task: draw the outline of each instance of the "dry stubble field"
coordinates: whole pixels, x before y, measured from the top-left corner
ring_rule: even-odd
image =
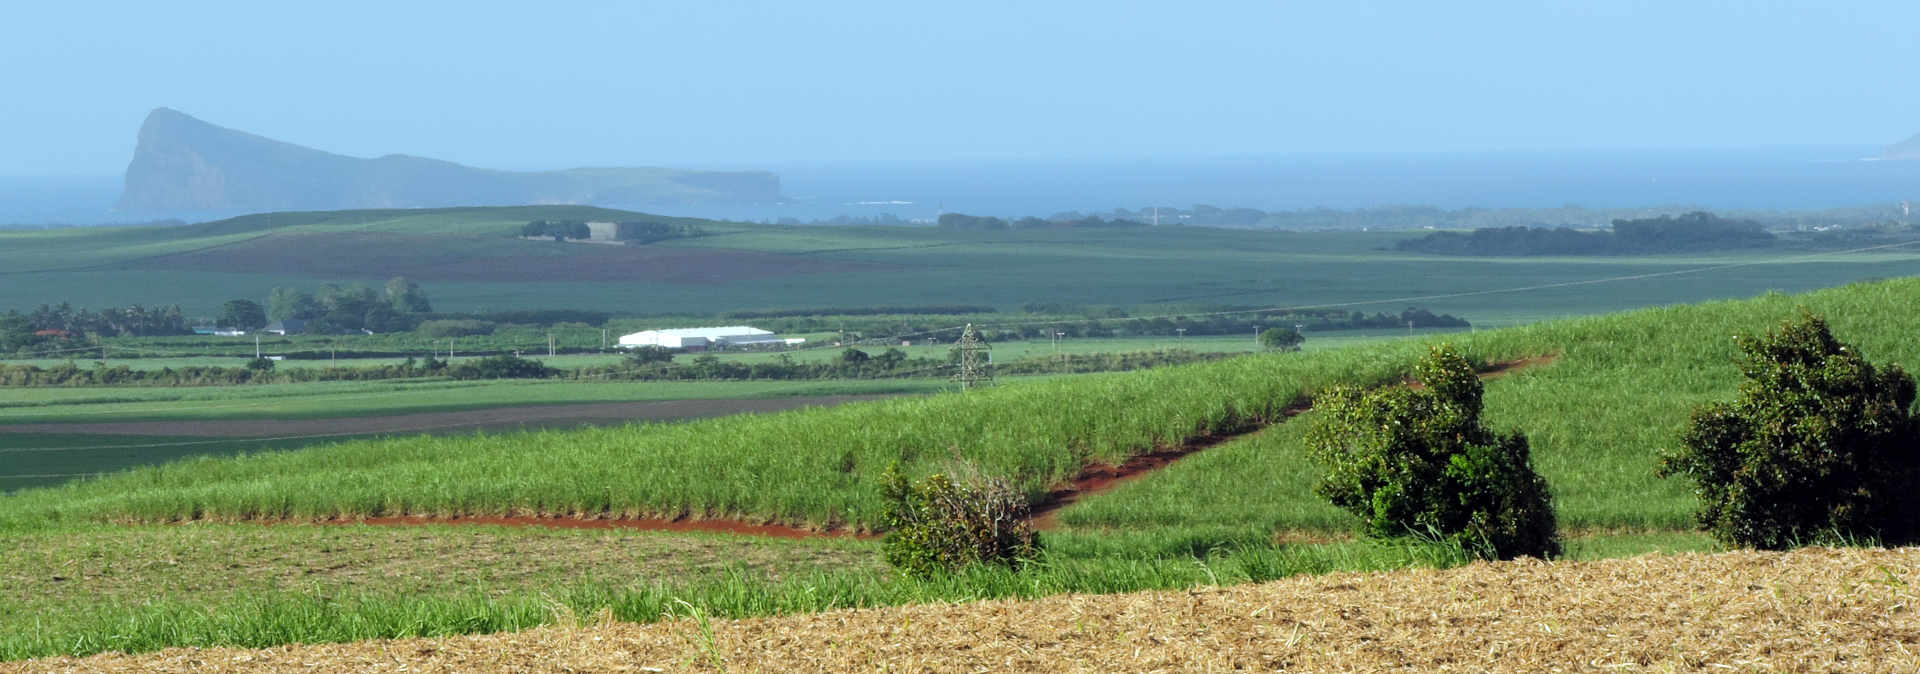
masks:
[[[1230,670],[1373,671],[1382,669],[1500,671],[1913,671],[1920,666],[1920,621],[1913,613],[1920,549],[1808,549],[1789,553],[1739,552],[1642,557],[1579,563],[1495,562],[1450,569],[1303,576],[1264,584],[1176,591],[898,607],[759,619],[702,621],[697,615],[650,626],[591,619],[587,625],[492,635],[243,649],[175,649],[130,656],[106,655],[0,664],[0,671],[680,671],[1199,671]]]

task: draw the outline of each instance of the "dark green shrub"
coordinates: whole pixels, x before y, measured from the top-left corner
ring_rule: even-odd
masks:
[[[420,323],[414,330],[419,334],[427,337],[440,338],[489,335],[495,331],[496,325],[492,322],[476,320],[428,320]]]
[[[1855,349],[1834,339],[1824,319],[1805,313],[1764,336],[1740,338],[1740,368],[1746,378],[1735,401],[1710,403],[1695,410],[1677,451],[1663,452],[1659,475],[1691,477],[1703,504],[1696,517],[1703,527],[1724,544],[1765,549],[1784,549],[1806,543],[1875,539],[1892,545],[1916,540],[1916,457],[1916,423],[1909,410],[1915,399],[1915,381],[1895,364],[1878,370]]]
[[[1292,328],[1267,328],[1259,333],[1259,341],[1262,346],[1268,349],[1285,350],[1298,350],[1301,343],[1305,341],[1304,336]]]
[[[274,369],[275,365],[275,361],[265,357],[256,357],[248,361],[246,365],[246,369],[258,372],[270,371]]]
[[[957,482],[945,474],[934,474],[914,485],[894,467],[889,468],[883,483],[885,538],[883,544],[885,559],[894,567],[914,576],[927,577],[952,572],[974,564],[995,564],[1016,568],[1039,553],[1039,541],[1029,522],[1030,508],[1024,496],[1005,481],[968,473]]]
[[[629,350],[626,355],[627,364],[632,367],[643,367],[665,363],[671,363],[675,355],[672,350],[656,345],[644,345]]]
[[[545,378],[558,374],[557,370],[548,367],[537,361],[506,355],[497,355],[461,363],[448,368],[447,375],[460,380],[523,378]]]
[[[1434,348],[1416,369],[1422,387],[1399,387],[1374,391],[1335,389],[1315,401],[1323,419],[1308,433],[1309,451],[1327,471],[1315,490],[1336,505],[1361,517],[1363,533],[1373,537],[1427,536],[1453,542],[1485,558],[1552,557],[1561,552],[1548,484],[1531,468],[1529,443],[1521,433],[1498,434],[1480,425],[1483,387],[1469,361],[1445,345]]]

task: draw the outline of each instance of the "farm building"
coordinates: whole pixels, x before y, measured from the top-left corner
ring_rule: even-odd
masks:
[[[274,321],[261,330],[262,333],[282,335],[299,334],[305,331],[306,320],[290,318],[278,321]]]
[[[586,225],[590,233],[589,237],[590,241],[612,242],[620,239],[619,230],[619,223],[602,221],[587,221]]]
[[[643,346],[656,346],[672,349],[703,350],[710,348],[722,348],[730,346],[760,346],[797,343],[804,340],[785,340],[775,336],[772,332],[747,326],[714,327],[650,330],[621,336],[618,343],[621,348],[633,348]]]

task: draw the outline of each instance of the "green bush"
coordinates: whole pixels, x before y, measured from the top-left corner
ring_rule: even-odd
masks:
[[[462,380],[524,378],[548,378],[560,372],[537,361],[506,355],[498,355],[461,363],[448,368],[447,374],[452,378]]]
[[[1740,338],[1740,368],[1746,378],[1735,401],[1710,403],[1696,409],[1681,438],[1680,450],[1663,452],[1658,475],[1686,475],[1696,483],[1702,506],[1696,517],[1703,528],[1724,544],[1765,549],[1784,549],[1807,543],[1876,539],[1892,545],[1916,540],[1916,444],[1916,423],[1909,410],[1915,399],[1915,381],[1895,364],[1878,370],[1856,350],[1834,338],[1823,318],[1805,314],[1764,336]]]
[[[429,320],[421,323],[415,328],[416,332],[424,337],[439,338],[490,335],[495,331],[496,325],[492,322],[476,320]]]
[[[891,565],[912,576],[927,577],[953,572],[974,564],[995,564],[1015,569],[1039,553],[1039,541],[1028,520],[1031,512],[1025,497],[1004,480],[986,477],[965,468],[959,482],[944,474],[933,474],[916,485],[903,476],[896,465],[889,468],[883,483],[885,506],[883,521],[887,531],[883,544],[884,556]]]
[[[1337,387],[1315,402],[1324,417],[1307,435],[1310,453],[1327,471],[1315,490],[1334,504],[1361,517],[1363,533],[1376,537],[1424,536],[1452,542],[1485,558],[1552,557],[1561,553],[1548,484],[1531,468],[1529,443],[1523,434],[1498,434],[1481,425],[1482,385],[1469,361],[1447,345],[1432,349],[1416,370],[1422,387],[1401,387],[1372,391]]]
[[[1288,350],[1297,350],[1300,344],[1305,341],[1303,335],[1293,328],[1269,328],[1258,333],[1259,341],[1262,346],[1269,349]]]

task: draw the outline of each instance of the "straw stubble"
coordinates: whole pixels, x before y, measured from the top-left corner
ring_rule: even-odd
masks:
[[[843,671],[854,669],[965,671],[1377,670],[1390,668],[1524,671],[1678,669],[1913,671],[1920,666],[1920,623],[1912,609],[1920,550],[1808,549],[1790,553],[1741,552],[1644,557],[1583,563],[1499,562],[1449,569],[1300,577],[1258,585],[1113,595],[912,606],[713,622],[710,633],[692,619],[648,625],[609,622],[496,635],[289,646],[270,649],[174,649],[142,655],[40,660],[0,666],[0,670],[389,671],[624,671],[726,669],[737,671]]]

